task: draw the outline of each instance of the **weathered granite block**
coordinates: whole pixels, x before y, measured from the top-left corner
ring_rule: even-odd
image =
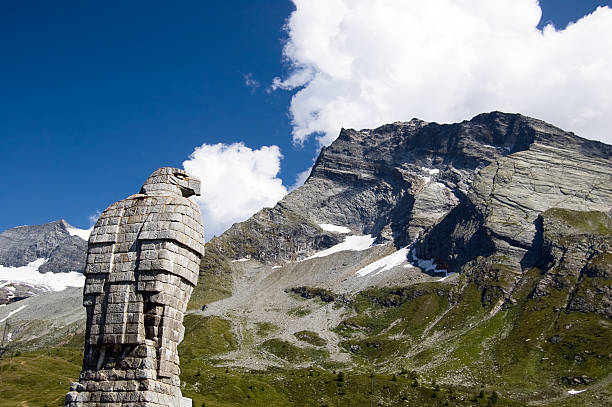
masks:
[[[73,383],[65,401],[65,407],[155,407],[191,407],[191,400],[183,397],[180,390],[178,346],[184,335],[183,318],[187,303],[198,278],[199,264],[204,252],[203,230],[199,208],[187,197],[200,194],[200,182],[179,169],[161,167],[149,177],[140,192],[112,205],[101,215],[92,232],[89,241],[83,303],[87,311],[87,319],[84,361],[79,383]]]

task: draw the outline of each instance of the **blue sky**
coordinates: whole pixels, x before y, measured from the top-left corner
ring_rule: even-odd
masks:
[[[90,227],[90,217],[113,202],[136,192],[149,173],[161,166],[182,166],[196,146],[240,142],[253,149],[274,145],[278,146],[283,155],[278,176],[288,189],[295,181],[297,174],[311,166],[320,144],[310,137],[303,138],[301,147],[292,142],[291,97],[305,85],[286,86],[287,90],[266,91],[276,77],[286,79],[296,72],[281,55],[289,34],[282,29],[296,5],[284,0],[252,1],[227,0],[166,2],[162,1],[93,2],[59,1],[5,1],[0,16],[0,149],[4,176],[0,190],[0,230],[23,224],[37,224],[63,218],[77,227]],[[552,22],[558,29],[594,10],[597,5],[611,5],[608,1],[570,1],[542,0],[542,23]]]

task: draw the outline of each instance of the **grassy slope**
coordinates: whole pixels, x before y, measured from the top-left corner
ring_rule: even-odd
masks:
[[[215,366],[215,356],[235,348],[237,344],[230,331],[230,323],[219,318],[190,315],[185,319],[186,337],[180,348],[182,363],[182,378],[185,396],[193,398],[195,406],[241,406],[245,405],[262,406],[358,406],[403,404],[427,406],[450,405],[488,405],[494,397],[491,392],[484,392],[480,398],[477,393],[420,383],[421,379],[417,375],[405,371],[394,374],[375,374],[344,372],[340,373],[316,368],[302,369],[272,369],[252,372]],[[0,388],[2,395],[0,406],[62,406],[64,397],[69,388],[70,382],[78,377],[82,357],[81,348],[70,346],[26,353],[0,359]],[[499,398],[496,405],[513,406],[518,404]]]
[[[193,291],[188,305],[188,309],[199,309],[204,305],[231,296],[233,282],[230,265],[227,259],[218,253],[216,248],[207,244],[206,249],[206,253],[200,265],[200,274],[198,283]]]
[[[482,304],[483,290],[473,283],[468,283],[460,294],[457,304],[449,306],[444,289],[434,290],[425,287],[419,297],[394,306],[388,304],[397,303],[397,289],[378,289],[360,294],[356,302],[355,315],[345,320],[336,330],[346,338],[344,346],[353,352],[361,366],[391,366],[395,369],[417,370],[428,374],[442,383],[466,382],[492,389],[522,401],[535,400],[542,402],[558,396],[565,397],[569,388],[584,389],[590,386],[571,386],[563,381],[563,377],[587,376],[603,386],[603,394],[612,390],[605,390],[612,370],[609,346],[612,341],[611,322],[597,313],[575,313],[558,310],[566,303],[567,291],[556,290],[549,296],[529,299],[528,294],[538,281],[541,272],[535,269],[526,273],[516,295],[520,300],[514,304],[505,303],[496,314],[492,312],[494,304]],[[385,293],[388,300],[386,306],[379,304],[384,303]],[[557,341],[550,341],[555,336],[562,338]],[[410,290],[419,290],[417,285]]]
[[[258,348],[290,363],[313,362],[313,369],[275,368],[257,372],[221,367],[216,359],[220,354],[236,349],[238,343],[231,332],[231,322],[217,318],[189,315],[185,318],[186,336],[180,348],[184,394],[193,398],[195,406],[222,406],[263,405],[268,406],[471,405],[520,405],[534,403],[551,406],[605,405],[612,400],[611,321],[597,313],[567,312],[564,308],[568,299],[568,290],[553,289],[548,296],[531,298],[529,294],[542,276],[539,269],[525,271],[513,294],[514,302],[497,303],[509,277],[501,266],[487,277],[461,276],[459,285],[431,283],[407,287],[371,289],[360,293],[347,308],[346,318],[335,330],[343,339],[343,347],[353,355],[354,369],[341,374],[329,367],[325,370],[315,367],[325,363],[325,353],[315,333],[306,331],[299,334],[300,346],[280,340],[268,340]],[[0,358],[0,406],[61,406],[70,383],[78,377],[81,363],[81,336],[64,346]],[[209,251],[208,261],[203,264],[201,283],[194,292],[189,308],[193,309],[231,294],[231,274],[223,257]],[[575,213],[561,209],[551,215],[585,232],[610,235],[610,219],[597,213]],[[568,385],[563,377],[583,377],[595,380],[588,386]],[[277,326],[259,325],[257,335],[274,332]],[[609,269],[609,252],[596,260]],[[588,391],[568,397],[569,388]],[[472,383],[460,387],[457,383]]]
[[[536,399],[543,405],[601,405],[611,398],[609,345],[612,341],[609,321],[596,314],[571,313],[556,309],[566,301],[566,292],[555,290],[550,296],[530,299],[527,294],[539,280],[540,272],[534,269],[525,274],[515,296],[522,299],[515,304],[506,304],[493,316],[489,316],[493,305],[482,303],[482,287],[468,282],[459,294],[453,286],[424,284],[399,289],[375,289],[364,292],[355,299],[345,321],[337,327],[337,332],[345,338],[344,346],[359,345],[360,349],[353,353],[356,370],[344,372],[342,382],[333,370],[279,368],[253,372],[217,366],[216,357],[239,346],[231,331],[231,322],[217,318],[187,315],[185,319],[186,335],[180,348],[184,394],[194,399],[195,406],[288,405],[368,406],[372,400],[375,405],[480,405],[493,405],[493,390],[499,395],[496,405],[520,405]],[[65,346],[17,355],[0,359],[0,406],[60,406],[71,381],[77,379],[81,361],[81,336]],[[260,348],[288,362],[314,362],[316,366],[325,360],[325,353],[306,344],[302,347],[278,340],[268,340]],[[584,375],[596,380],[591,386],[568,386],[560,378]],[[469,388],[453,385],[457,377],[474,383]],[[569,397],[566,392],[570,388],[591,390]],[[436,380],[442,385],[438,391],[432,382]],[[560,341],[550,341],[553,336],[561,337]],[[305,338],[316,338],[311,332]],[[423,340],[435,336],[436,341]],[[482,388],[483,397],[477,397]]]
[[[232,340],[229,323],[215,318],[206,318],[194,315],[186,325],[187,331],[185,341],[181,344],[182,366],[182,380],[184,384],[184,395],[193,398],[195,406],[241,406],[245,405],[262,406],[359,406],[381,405],[419,405],[423,406],[456,405],[486,405],[491,401],[492,393],[486,391],[481,398],[475,393],[431,385],[420,384],[418,376],[405,371],[394,374],[371,374],[363,372],[335,372],[314,367],[303,369],[275,368],[259,371],[245,371],[215,366],[215,352],[234,349],[236,342]],[[320,359],[321,355],[310,348],[300,348],[280,340],[264,342],[264,347],[283,359],[300,361]],[[521,405],[500,398],[496,405],[504,406]]]
[[[64,406],[64,398],[70,387],[70,383],[78,379],[82,361],[82,349],[73,347],[59,347],[20,354],[0,359],[0,407],[9,407],[21,406],[25,407],[44,406]]]

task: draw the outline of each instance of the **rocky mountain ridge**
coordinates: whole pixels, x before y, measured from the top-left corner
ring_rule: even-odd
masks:
[[[343,237],[323,230],[317,225],[327,223],[345,226],[358,234],[372,234],[378,242],[393,241],[397,249],[417,241],[414,249],[420,258],[435,258],[437,262],[456,272],[462,265],[486,251],[503,251],[515,265],[527,266],[530,260],[524,258],[537,232],[535,222],[539,213],[551,207],[609,211],[612,198],[612,147],[596,141],[586,140],[541,121],[516,114],[493,112],[460,123],[444,125],[416,120],[390,124],[371,130],[343,129],[335,142],[322,150],[306,183],[288,195],[273,208],[264,209],[245,222],[234,225],[220,238],[213,239],[211,244],[230,258],[254,258],[269,264],[282,264],[307,257],[315,252],[337,244]]]
[[[75,228],[62,219],[42,225],[22,226],[12,228],[0,233],[0,264],[5,272],[0,277],[0,304],[17,301],[50,290],[46,287],[22,281],[19,275],[11,276],[25,272],[56,273],[68,273],[73,272],[82,273],[84,269],[87,245],[83,231]],[[23,268],[31,264],[33,266]],[[6,268],[16,268],[11,270]]]
[[[87,241],[70,231],[76,229],[68,224],[65,220],[61,219],[47,224],[15,227],[0,233],[0,265],[14,267],[24,266],[31,262],[41,258],[50,259],[39,270],[44,273],[49,272],[84,271]]]

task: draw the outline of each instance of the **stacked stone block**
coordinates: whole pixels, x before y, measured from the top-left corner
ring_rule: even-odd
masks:
[[[66,407],[134,406],[142,407],[191,405],[180,393],[178,346],[184,337],[183,317],[193,288],[197,282],[200,260],[204,253],[203,230],[199,208],[186,197],[199,193],[199,181],[186,175],[181,169],[161,168],[151,175],[139,193],[112,205],[101,215],[90,236],[85,274],[84,302],[87,312],[85,352],[83,367],[79,382],[74,384],[66,398]]]

